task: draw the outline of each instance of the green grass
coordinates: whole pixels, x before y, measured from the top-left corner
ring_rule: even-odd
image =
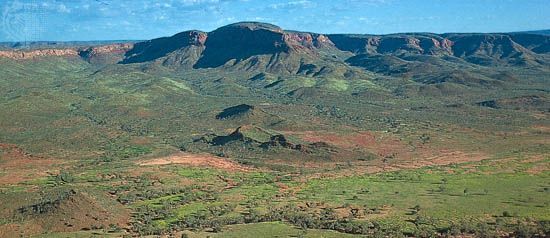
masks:
[[[528,218],[537,221],[550,221],[549,171],[534,173],[530,171],[548,167],[550,148],[547,141],[549,120],[540,110],[491,109],[475,106],[479,101],[537,94],[547,95],[549,85],[539,81],[547,74],[522,69],[498,68],[521,76],[521,81],[503,88],[479,88],[451,85],[446,88],[469,89],[463,93],[435,96],[415,90],[425,85],[403,78],[367,73],[354,78],[338,77],[336,73],[317,78],[300,75],[270,75],[266,81],[246,80],[258,73],[211,69],[192,71],[178,71],[158,65],[143,70],[142,65],[109,65],[99,69],[81,60],[56,58],[51,60],[11,61],[0,59],[0,117],[0,143],[14,144],[36,157],[55,158],[64,162],[62,170],[74,177],[73,181],[59,182],[54,174],[24,182],[0,187],[0,216],[9,217],[28,199],[62,186],[102,195],[103,201],[121,204],[132,211],[132,219],[140,219],[139,214],[153,219],[150,226],[166,233],[185,218],[207,214],[212,207],[227,205],[234,209],[220,216],[206,217],[211,221],[217,218],[244,218],[249,210],[266,215],[273,209],[292,205],[301,207],[297,215],[317,216],[322,208],[333,208],[347,216],[350,208],[360,208],[361,214],[352,221],[362,223],[374,222],[385,229],[398,229],[412,234],[417,228],[416,219],[429,219],[439,230],[468,217],[485,224],[503,219],[511,223]],[[136,162],[177,152],[181,145],[196,145],[195,139],[211,134],[227,135],[245,122],[217,120],[214,116],[225,108],[245,103],[258,107],[278,120],[246,121],[255,126],[244,132],[245,136],[261,142],[269,141],[272,135],[280,133],[294,141],[306,144],[294,132],[324,132],[342,136],[368,131],[376,135],[374,149],[350,148],[330,159],[283,148],[251,150],[245,146],[218,148],[220,152],[233,152],[233,159],[260,167],[248,172],[225,171],[213,168],[195,168],[184,165],[138,166]],[[423,148],[430,151],[452,150],[487,154],[488,161],[369,174],[346,173],[358,166],[381,163],[382,156],[371,161],[361,161],[345,157],[351,153],[376,154],[377,147],[384,147],[383,153],[392,153],[394,149],[413,153],[413,158],[429,155],[418,153]],[[287,221],[223,226],[221,234],[206,232],[210,227],[194,228],[193,235],[217,237],[299,236],[312,237],[338,237],[353,236],[334,231],[296,228]],[[92,236],[93,232],[45,234],[45,237]],[[405,145],[403,150],[384,144],[384,138],[390,138],[392,143]],[[306,88],[304,95],[292,96],[287,93],[300,88]],[[205,144],[194,152],[213,152]],[[441,90],[432,85],[424,89],[437,93]],[[537,155],[543,159],[532,162],[525,161]],[[421,135],[429,135],[430,139],[423,145]],[[4,159],[8,151],[0,149],[0,158]],[[391,162],[404,160],[399,153]],[[403,84],[410,84],[411,89],[403,90]],[[337,73],[347,69],[334,66]],[[278,156],[274,162],[268,159],[273,155]],[[11,171],[5,170],[0,175],[9,175]],[[189,191],[177,191],[189,187]],[[0,220],[7,224],[13,221]]]
[[[348,81],[344,80],[326,79],[325,79],[318,82],[317,87],[322,88],[320,89],[325,89],[327,90],[340,92],[345,91],[349,89],[349,85]]]
[[[111,233],[102,231],[80,231],[78,232],[69,232],[57,233],[45,234],[33,236],[31,237],[38,238],[69,238],[80,237],[84,238],[103,237],[119,237],[124,234],[121,232],[115,232]]]
[[[207,232],[197,233],[189,232],[190,237],[213,237],[236,238],[272,237],[309,237],[313,238],[320,237],[324,238],[355,237],[362,237],[357,235],[352,235],[333,231],[321,230],[304,230],[290,226],[286,224],[278,222],[267,222],[263,223],[240,225],[236,225],[225,227],[222,233],[205,233]]]
[[[442,170],[424,170],[398,172],[367,176],[349,177],[340,179],[318,180],[310,181],[305,189],[299,193],[300,200],[322,201],[335,205],[348,204],[373,208],[386,206],[391,207],[391,214],[398,216],[406,216],[410,209],[418,205],[422,208],[421,213],[428,216],[442,219],[447,218],[458,218],[464,216],[498,216],[507,211],[522,217],[531,217],[544,220],[550,219],[548,206],[550,200],[543,188],[548,186],[549,173],[535,176],[522,173],[508,174],[504,173],[494,174],[449,174]]]

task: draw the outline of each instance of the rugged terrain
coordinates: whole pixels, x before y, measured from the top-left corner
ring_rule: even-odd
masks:
[[[463,236],[542,237],[549,235],[550,105],[550,36],[538,32],[459,34],[408,33],[385,35],[322,34],[290,31],[266,23],[246,22],[225,26],[211,32],[185,31],[169,37],[137,42],[35,43],[32,48],[2,43],[0,53],[0,236],[76,236],[169,235],[247,237],[264,235],[322,237],[363,236]]]

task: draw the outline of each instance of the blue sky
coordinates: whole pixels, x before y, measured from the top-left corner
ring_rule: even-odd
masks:
[[[163,36],[168,36],[185,30],[194,29],[210,31],[227,24],[240,21],[257,21],[273,23],[287,29],[327,33],[361,33],[382,34],[400,32],[502,32],[541,29],[550,29],[550,0],[545,0],[0,0],[0,41],[47,40],[101,40],[124,39],[148,39]]]

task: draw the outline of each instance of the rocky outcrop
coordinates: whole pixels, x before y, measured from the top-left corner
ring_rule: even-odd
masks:
[[[544,112],[550,112],[550,98],[545,95],[526,95],[528,96],[523,96],[508,98],[504,98],[493,100],[489,100],[483,101],[476,103],[476,105],[489,108],[496,109],[522,110],[538,110]]]
[[[97,56],[107,55],[114,54],[123,54],[133,46],[129,43],[119,44],[105,45],[81,48],[82,47],[74,48],[57,48],[45,49],[23,50],[8,50],[0,51],[0,58],[6,58],[18,60],[22,60],[35,59],[43,57],[75,57],[79,56],[86,59],[90,59]]]
[[[262,55],[273,55],[277,54],[288,53],[291,49],[290,45],[285,41],[284,32],[280,28],[273,25],[263,24],[242,23],[240,24],[234,24],[222,27],[210,33],[208,38],[205,44],[206,48],[194,68],[213,68],[222,66],[232,60],[240,62],[253,56]]]
[[[338,34],[327,36],[334,42],[335,46],[341,50],[348,51],[358,54],[364,53],[375,54],[403,54],[407,53],[418,54],[436,55],[445,54],[451,54],[453,42],[449,39],[434,35],[422,35],[410,34],[412,35],[399,34],[383,36],[367,35],[350,35]]]
[[[512,40],[512,39],[509,35],[493,34],[471,34],[469,35],[459,34],[449,36],[454,42],[452,50],[454,55],[458,57],[465,57],[477,54],[492,57],[500,58],[509,57],[519,53],[527,53],[526,49]]]
[[[282,74],[293,74],[298,71],[302,63],[312,61],[319,58],[319,48],[331,48],[336,49],[328,37],[320,34],[289,31],[284,31],[280,27],[269,24],[253,22],[244,22],[229,25],[217,29],[209,34],[205,44],[205,48],[200,58],[193,67],[196,68],[210,68],[223,67],[226,69],[230,69],[250,71],[263,71]]]
[[[49,56],[64,57],[71,56],[71,57],[80,55],[78,49],[40,49],[38,50],[33,50],[29,51],[23,50],[12,50],[0,51],[0,58],[6,58],[18,60],[22,60],[33,59],[41,57]]]
[[[335,46],[330,39],[324,35],[320,34],[301,32],[285,32],[283,36],[286,43],[289,44],[291,49],[299,51],[301,49],[305,48],[309,49],[322,48],[331,48]]]
[[[79,55],[89,57],[91,57],[104,54],[118,54],[125,53],[133,47],[133,44],[125,43],[127,44],[122,44],[106,45],[102,46],[92,47],[82,50],[80,50]]]
[[[133,47],[133,44],[127,43],[122,44],[118,44],[106,45],[91,47],[79,50],[79,56],[83,59],[91,63],[102,64],[113,64],[121,60],[124,54]]]
[[[216,115],[216,119],[223,120],[239,117],[245,116],[245,115],[253,113],[255,107],[247,104],[239,104],[241,105],[234,106],[227,108],[223,109],[223,111]]]
[[[540,58],[537,54],[545,54],[550,52],[550,36],[521,33],[501,34],[450,34],[410,33],[412,34],[372,35],[348,35],[340,34],[328,36],[338,49],[351,52],[357,54],[375,55],[380,54],[392,55],[400,57],[415,55],[444,56],[452,56],[463,59],[473,64],[486,65],[505,64],[522,66],[535,65],[539,64]]]
[[[192,30],[194,31],[188,31],[182,32],[170,37],[159,38],[135,44],[133,48],[126,53],[124,58],[121,63],[138,63],[152,61],[167,56],[172,53],[177,51],[184,52],[191,55],[198,50],[201,51],[208,37],[207,33]],[[180,57],[175,56],[175,58],[171,59],[174,63],[177,62],[182,63],[182,62],[194,64],[197,59],[188,61],[189,57],[188,56]],[[197,58],[196,56],[191,58]]]
[[[335,148],[325,143],[319,142],[308,144],[302,144],[291,141],[285,135],[257,127],[247,125],[239,127],[235,131],[228,135],[222,136],[216,136],[211,139],[202,138],[196,141],[206,142],[215,146],[222,146],[231,143],[243,143],[264,149],[276,149],[280,148],[299,151],[306,153],[314,153],[320,150],[327,152],[336,152]]]

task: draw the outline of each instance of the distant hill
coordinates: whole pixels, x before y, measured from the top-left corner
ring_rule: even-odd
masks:
[[[141,42],[140,41],[134,40],[107,40],[103,41],[48,41],[26,42],[0,42],[0,49],[35,49],[58,48],[63,48],[82,47],[86,47],[93,46],[114,44],[131,43]]]
[[[413,58],[429,56],[439,59],[448,58],[461,59],[473,64],[482,65],[536,65],[544,61],[538,54],[549,54],[549,36],[526,33],[454,33],[450,34],[410,33],[384,35],[322,34],[292,31],[286,31],[277,26],[269,24],[252,22],[243,22],[225,26],[208,33],[200,32],[201,41],[181,39],[182,34],[190,34],[186,32],[166,38],[161,38],[137,44],[135,48],[148,49],[138,52],[134,49],[122,63],[131,63],[137,58],[155,60],[161,57],[195,59],[186,62],[187,67],[200,68],[214,68],[223,66],[227,69],[242,69],[294,74],[305,72],[313,74],[324,74],[321,70],[331,58],[345,53],[359,55],[364,54],[368,56],[391,55],[405,60]],[[197,46],[201,50],[182,50],[191,45]],[[329,67],[328,71],[335,71],[334,67]],[[151,49],[162,49],[150,53]],[[170,56],[170,52],[177,52]]]
[[[382,35],[354,34],[324,34],[294,31],[288,31],[271,24],[256,22],[240,22],[221,27],[211,32],[186,31],[170,36],[140,42],[122,41],[62,42],[36,42],[25,45],[18,43],[3,44],[4,48],[16,49],[15,53],[9,51],[0,51],[0,56],[17,59],[26,59],[47,56],[79,57],[91,63],[112,64],[158,64],[179,71],[210,70],[244,73],[248,78],[265,73],[288,77],[301,77],[301,86],[307,86],[307,79],[319,78],[328,79],[326,87],[331,90],[345,90],[350,86],[340,82],[335,84],[333,80],[370,79],[375,74],[405,78],[421,84],[433,85],[448,84],[472,87],[502,87],[502,81],[498,78],[499,72],[490,73],[498,67],[515,67],[544,69],[550,65],[550,35],[546,35],[547,31],[507,33],[449,33],[445,34],[423,33],[405,33]],[[290,80],[250,80],[256,85],[262,85],[267,89],[285,88]],[[236,88],[228,81],[219,87],[246,94],[245,90]],[[297,92],[309,92],[307,88],[291,88]],[[493,70],[478,71],[477,67],[491,67]],[[45,50],[60,48],[65,50]]]
[[[530,31],[526,31],[516,32],[519,33],[526,33],[535,34],[546,35],[550,35],[550,29],[545,29],[547,30],[538,30]]]

